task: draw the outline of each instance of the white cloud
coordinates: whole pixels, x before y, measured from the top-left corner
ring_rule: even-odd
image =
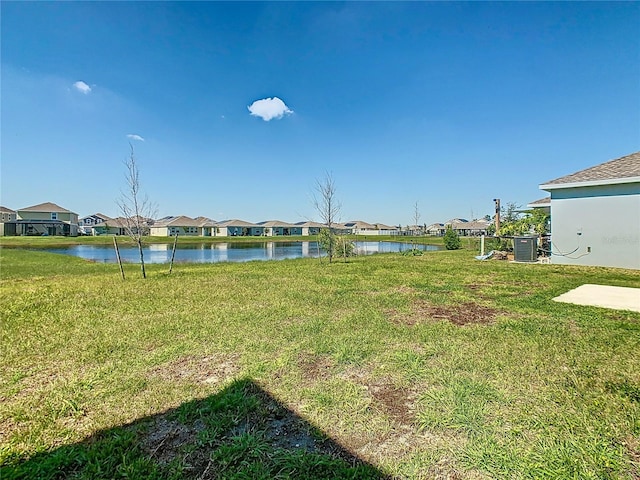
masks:
[[[74,88],[80,92],[86,95],[92,91],[91,87],[89,85],[82,81],[78,81],[73,84]]]
[[[286,114],[291,114],[293,113],[279,97],[272,97],[254,101],[251,105],[247,107],[251,115],[260,117],[265,121],[269,121],[275,118],[278,119],[282,118]]]
[[[127,138],[128,138],[131,140],[140,141],[144,142],[145,141],[144,138],[139,135],[135,134],[127,134]]]

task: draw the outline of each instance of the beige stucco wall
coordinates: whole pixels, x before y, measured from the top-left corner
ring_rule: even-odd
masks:
[[[18,218],[24,220],[52,220],[51,213],[53,212],[41,212],[21,211],[17,211]],[[57,220],[65,222],[72,224],[78,224],[78,215],[74,213],[69,213],[57,212]]]

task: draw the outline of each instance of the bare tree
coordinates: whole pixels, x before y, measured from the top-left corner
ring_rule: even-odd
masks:
[[[335,238],[334,225],[341,208],[340,204],[336,197],[336,188],[335,183],[331,174],[327,172],[322,180],[316,180],[316,192],[313,196],[313,204],[317,211],[323,223],[327,228],[327,240],[328,244],[327,251],[330,264],[332,262],[335,246]]]
[[[418,201],[416,201],[414,205],[414,223],[416,231],[413,233],[416,234],[418,233],[420,227],[418,225],[419,220],[421,215],[420,214],[418,206]]]
[[[140,189],[139,171],[134,152],[134,147],[130,143],[130,155],[124,162],[126,169],[125,177],[126,181],[126,192],[122,192],[120,197],[117,202],[124,219],[124,227],[127,234],[137,246],[139,254],[142,278],[146,278],[146,274],[143,249],[143,236],[148,233],[149,225],[149,221],[155,214],[155,206],[151,203],[146,195],[143,198]]]

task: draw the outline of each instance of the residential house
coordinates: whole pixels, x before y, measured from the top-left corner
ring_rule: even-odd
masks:
[[[256,225],[264,227],[263,234],[266,236],[281,236],[298,235],[302,235],[302,227],[298,226],[298,225],[280,221],[278,220],[272,220],[268,221],[258,222]]]
[[[15,211],[3,206],[0,206],[0,236],[5,236],[5,223],[8,223],[7,230],[7,235],[15,235],[15,229],[16,225],[17,215],[16,211]]]
[[[100,213],[95,213],[95,214],[87,216],[80,218],[78,223],[79,233],[87,235],[94,235],[93,227],[98,224],[102,223],[109,220],[112,218]]]
[[[373,225],[377,228],[378,232],[378,235],[395,235],[399,234],[398,228],[393,226],[389,226],[381,223],[377,223]]]
[[[2,206],[0,206],[0,223],[11,222],[13,222],[17,220],[17,212],[6,207]]]
[[[481,219],[479,220],[475,220],[456,223],[451,225],[456,233],[460,236],[474,236],[487,235],[489,226],[491,225],[491,222]]]
[[[44,235],[67,236],[78,236],[78,214],[50,202],[44,203],[20,209],[16,211],[16,219],[13,223],[6,222],[4,230],[5,234],[10,235]],[[13,225],[12,231],[8,231],[9,225]]]
[[[378,235],[378,228],[374,225],[363,221],[355,220],[344,222],[344,226],[349,229],[351,234],[358,235]]]
[[[206,237],[215,236],[217,224],[209,218],[203,217],[192,218],[185,216],[169,216],[156,221],[150,227],[150,236],[197,236]]]
[[[446,226],[442,223],[434,223],[426,227],[426,233],[427,235],[438,236],[442,236],[444,235],[446,231]]]
[[[640,152],[636,152],[541,184],[540,189],[550,192],[551,230],[551,262],[559,264],[603,266],[640,269]]]
[[[532,209],[530,210],[537,209],[542,209],[546,212],[544,213],[550,214],[551,204],[551,198],[549,197],[544,197],[546,198],[539,199],[527,204],[527,208]]]
[[[148,235],[150,227],[154,223],[153,219],[138,217],[124,218],[126,217],[117,217],[95,225],[93,228],[93,235],[128,235],[128,226],[131,226],[134,231],[136,231],[135,225],[139,223],[143,227],[142,235]],[[136,218],[140,218],[139,222],[135,221]]]
[[[454,218],[444,224],[445,229],[451,227],[459,236],[475,236],[486,235],[491,222],[484,219],[474,220],[470,221],[462,218]]]
[[[93,226],[91,230],[93,235],[97,236],[102,235],[126,235],[126,220],[122,217],[117,217],[115,218],[106,220],[97,224]]]
[[[241,220],[235,219],[218,222],[216,226],[218,236],[263,236],[265,227]]]
[[[318,235],[321,229],[325,227],[323,224],[317,222],[309,221],[302,221],[304,222],[299,222],[294,225],[300,228],[301,233],[300,234],[304,236]]]
[[[398,228],[382,224],[381,223],[373,224],[357,220],[353,220],[344,223],[344,227],[350,230],[350,233],[356,235],[391,235],[398,234]]]

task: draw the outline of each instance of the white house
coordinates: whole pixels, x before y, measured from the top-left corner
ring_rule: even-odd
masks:
[[[204,237],[215,236],[216,232],[216,223],[211,219],[204,217],[191,218],[186,216],[169,216],[156,221],[150,226],[150,236],[200,236]]]
[[[323,224],[317,222],[309,221],[303,221],[301,222],[297,222],[295,225],[301,229],[301,235],[306,236],[319,234],[320,230],[325,227]]]
[[[550,192],[551,224],[551,263],[564,264],[600,266],[640,269],[640,151],[544,183],[540,185],[540,189]]]
[[[298,225],[293,224],[277,220],[271,220],[267,221],[259,222],[255,224],[264,228],[263,233],[266,236],[279,236],[302,235],[302,228]]]

